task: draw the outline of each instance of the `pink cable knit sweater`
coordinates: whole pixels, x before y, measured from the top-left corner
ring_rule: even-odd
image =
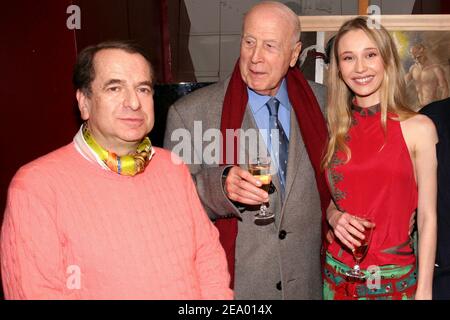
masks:
[[[83,158],[76,150],[73,143],[32,162],[19,170],[10,185],[1,238],[1,262],[4,291],[7,299],[231,299],[232,291],[228,288],[229,280],[225,256],[218,239],[218,233],[202,208],[189,172],[185,166],[172,164],[170,152],[157,148],[156,154],[144,172],[134,177],[121,176],[104,170]]]

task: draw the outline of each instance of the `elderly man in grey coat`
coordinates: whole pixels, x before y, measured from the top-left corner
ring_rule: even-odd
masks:
[[[321,261],[320,255],[322,240],[322,213],[330,201],[320,163],[327,140],[326,126],[321,110],[325,96],[325,87],[306,81],[296,65],[301,48],[299,19],[292,10],[280,3],[267,1],[255,5],[245,16],[242,34],[240,57],[230,78],[197,91],[176,102],[169,110],[164,146],[179,154],[188,165],[205,209],[220,231],[221,241],[227,254],[229,271],[232,277],[231,285],[237,299],[322,299]],[[249,161],[246,157],[256,145],[261,146],[275,163],[271,186],[267,193],[262,187],[262,181],[248,172],[244,164]],[[269,219],[254,218],[262,203],[267,203],[273,216]],[[243,137],[239,135],[252,130],[257,130],[257,140]],[[228,134],[231,129],[239,138],[235,139]]]

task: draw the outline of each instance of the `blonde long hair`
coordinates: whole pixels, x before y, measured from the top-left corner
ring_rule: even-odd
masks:
[[[416,114],[416,113],[407,107],[405,95],[406,89],[404,74],[394,41],[384,27],[380,25],[378,29],[368,27],[367,17],[359,16],[348,21],[343,24],[336,35],[331,53],[328,83],[327,116],[329,133],[330,137],[325,156],[322,161],[322,167],[326,168],[330,166],[334,155],[337,150],[343,151],[347,155],[346,163],[351,159],[351,152],[346,143],[346,137],[352,122],[352,114],[351,109],[353,93],[347,86],[340,76],[339,71],[339,63],[338,48],[341,38],[348,32],[354,30],[362,30],[376,45],[382,58],[384,67],[384,75],[380,89],[381,123],[383,129],[386,136],[386,130],[387,116],[388,112],[398,115],[394,120],[404,120]]]

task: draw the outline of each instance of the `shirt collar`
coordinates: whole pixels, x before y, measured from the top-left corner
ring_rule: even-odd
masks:
[[[256,113],[262,109],[272,96],[261,95],[247,87],[248,95],[249,99],[249,103],[253,113]],[[275,97],[280,101],[280,105],[288,110],[290,107],[288,94],[287,90],[286,79],[283,79],[279,89]]]

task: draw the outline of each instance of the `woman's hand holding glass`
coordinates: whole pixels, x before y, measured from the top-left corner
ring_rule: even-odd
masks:
[[[361,246],[361,239],[365,238],[364,234],[365,228],[374,228],[375,224],[374,223],[349,214],[349,213],[340,211],[335,208],[332,208],[327,211],[328,221],[330,225],[333,229],[334,235],[346,246],[353,252],[357,247]]]
[[[351,279],[355,279],[359,281],[366,278],[365,274],[361,270],[359,265],[366,255],[370,246],[372,236],[375,225],[368,217],[361,217],[353,216],[345,212],[341,212],[334,208],[327,210],[328,220],[333,229],[336,236],[345,245],[352,251],[353,258],[355,263],[352,269],[344,273]],[[336,211],[331,214],[330,211]]]

